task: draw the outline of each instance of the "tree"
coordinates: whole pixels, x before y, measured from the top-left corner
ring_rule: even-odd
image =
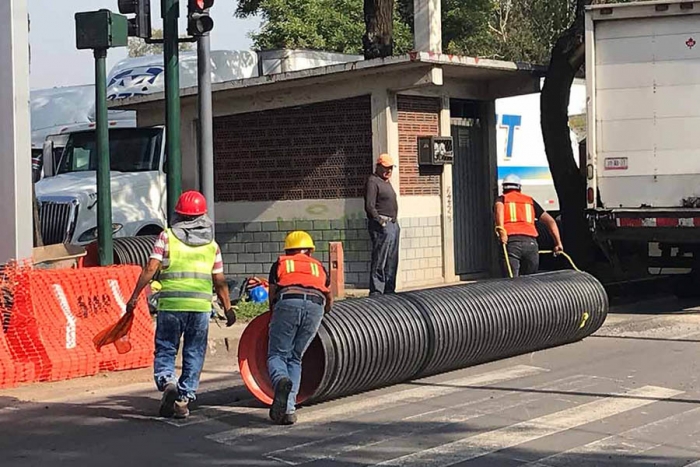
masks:
[[[265,50],[285,48],[321,50],[341,53],[356,54],[363,54],[363,35],[365,31],[363,0],[238,0],[238,6],[235,14],[239,19],[259,14],[263,18],[261,30],[251,34],[254,46],[257,50]],[[393,14],[393,53],[400,54],[410,51],[413,44],[411,28],[401,20],[398,14]]]
[[[394,0],[364,0],[364,13],[365,33],[363,37],[363,54],[366,59],[370,59],[391,56],[393,53],[393,32]]]
[[[128,42],[128,57],[139,57],[149,55],[155,55],[164,53],[162,44],[148,44],[142,38],[129,37]],[[193,50],[193,43],[187,42],[179,43],[179,51],[188,51]],[[152,34],[152,38],[157,39],[163,39],[163,33],[162,29],[153,29]]]
[[[548,68],[540,97],[541,109],[541,124],[546,154],[560,203],[563,226],[564,245],[581,266],[585,267],[593,261],[594,246],[585,214],[586,206],[586,181],[576,164],[571,146],[568,117],[570,90],[574,79],[585,62],[585,7],[593,3],[613,3],[609,1],[574,0],[569,4],[573,11],[571,23],[554,43]],[[557,24],[562,25],[565,17],[556,17]]]
[[[575,162],[571,145],[568,121],[568,108],[571,85],[577,73],[584,63],[585,57],[584,32],[585,6],[591,3],[591,0],[576,0],[573,22],[559,38],[554,45],[540,98],[541,108],[541,124],[546,154],[560,203],[562,217],[564,244],[575,260],[583,267],[587,266],[584,261],[590,260],[593,246],[585,215],[586,203],[586,183]]]

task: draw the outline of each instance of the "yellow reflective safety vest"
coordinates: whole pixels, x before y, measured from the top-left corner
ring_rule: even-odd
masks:
[[[214,241],[206,245],[198,246],[190,246],[180,241],[168,228],[169,263],[168,267],[161,271],[159,280],[162,287],[159,297],[158,306],[158,311],[197,312],[211,312],[213,291],[212,271],[216,259],[217,245]]]

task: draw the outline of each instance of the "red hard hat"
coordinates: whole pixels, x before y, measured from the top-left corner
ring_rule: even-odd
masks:
[[[181,195],[175,208],[175,211],[180,214],[190,216],[199,216],[207,213],[207,207],[206,200],[202,194],[196,191],[187,191]]]

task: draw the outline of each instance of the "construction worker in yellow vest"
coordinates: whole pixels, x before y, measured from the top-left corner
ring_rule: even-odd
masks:
[[[214,240],[212,221],[208,218],[205,198],[195,190],[181,194],[175,209],[176,215],[171,228],[163,232],[156,241],[148,264],[142,273],[127,306],[127,313],[133,313],[140,293],[162,267],[160,280],[161,286],[157,309],[157,323],[155,343],[154,378],[158,389],[163,392],[159,412],[162,417],[186,418],[189,414],[188,404],[194,399],[208,346],[208,333],[214,288],[225,311],[228,327],[235,323],[235,313],[231,306],[228,288],[223,271],[223,264],[220,248]],[[184,335],[182,374],[178,379],[175,372],[175,362],[180,342]]]

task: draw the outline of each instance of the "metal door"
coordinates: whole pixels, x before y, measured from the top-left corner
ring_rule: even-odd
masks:
[[[490,241],[494,240],[490,233],[493,229],[492,208],[489,204],[489,174],[488,157],[484,150],[484,136],[479,119],[453,119],[451,130],[454,141],[455,159],[453,170],[454,230],[455,266],[457,275],[467,275],[485,273],[490,271]]]

